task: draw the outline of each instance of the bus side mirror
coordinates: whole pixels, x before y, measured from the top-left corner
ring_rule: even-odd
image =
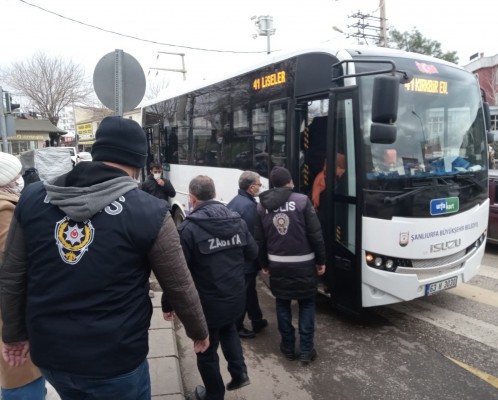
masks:
[[[372,101],[372,122],[376,123],[393,124],[397,119],[400,80],[398,76],[379,75],[374,78]]]
[[[394,124],[397,119],[399,92],[400,79],[396,76],[381,75],[374,78],[372,101],[372,123],[370,129],[370,139],[371,143],[387,144],[391,144],[395,142],[397,133],[397,129]]]
[[[389,124],[384,124],[372,122],[370,129],[370,139],[371,143],[386,144],[391,144],[395,142],[397,134],[397,129],[395,125]]]

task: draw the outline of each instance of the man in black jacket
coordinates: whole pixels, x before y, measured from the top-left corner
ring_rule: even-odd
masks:
[[[245,263],[246,299],[246,305],[245,310],[238,320],[237,325],[238,333],[241,338],[254,338],[256,334],[268,325],[267,319],[263,319],[263,315],[260,307],[256,287],[256,278],[260,268],[259,261],[255,260]],[[250,171],[244,171],[239,178],[239,187],[238,194],[226,205],[229,209],[238,213],[246,223],[251,234],[254,234],[254,226],[257,215],[257,203],[255,198],[259,193],[262,186],[260,176],[256,172]],[[246,312],[251,321],[252,331],[244,327],[244,321]]]
[[[205,351],[209,346],[208,329],[202,310],[202,306],[182,251],[179,236],[166,203],[139,190],[135,180],[146,161],[146,138],[139,124],[129,119],[114,116],[103,119],[96,133],[96,140],[92,148],[93,162],[77,163],[72,171],[44,182],[35,182],[22,194],[11,224],[0,276],[0,302],[2,319],[3,357],[12,366],[24,364],[28,350],[34,362],[63,399],[96,399],[145,400],[151,397],[149,369],[147,360],[148,334],[152,313],[152,305],[147,293],[149,288],[148,278],[152,270],[184,325],[188,336],[194,341],[194,351]]]
[[[235,323],[244,310],[245,302],[245,287],[244,262],[256,259],[258,252],[258,248],[243,219],[220,202],[214,200],[216,194],[213,180],[209,177],[200,175],[193,179],[189,185],[190,200],[194,208],[179,228],[181,243],[188,266],[200,297],[210,336],[210,347],[203,353],[197,353],[197,365],[205,387],[198,385],[195,390],[197,400],[220,400],[224,398],[225,388],[220,371],[217,349],[220,343],[224,356],[228,363],[228,370],[233,380],[227,384],[226,390],[234,390],[250,384],[240,342]],[[164,312],[169,312],[173,309],[168,303],[167,297],[163,295],[162,307]]]
[[[317,355],[314,345],[315,313],[315,298],[317,290],[317,275],[325,274],[325,246],[318,217],[308,197],[302,194],[293,192],[293,182],[289,171],[282,167],[273,167],[270,178],[274,188],[261,194],[257,210],[259,216],[255,225],[255,237],[260,248],[260,260],[263,272],[270,272],[270,288],[276,299],[276,307],[278,327],[281,337],[280,349],[287,359],[295,360],[295,329],[292,323],[291,300],[297,299],[299,306],[300,361],[304,364],[310,363]]]
[[[169,198],[176,196],[176,192],[171,182],[162,176],[162,167],[161,163],[157,162],[152,162],[150,165],[150,174],[147,178],[141,185],[142,190],[160,199],[162,199],[168,202]]]

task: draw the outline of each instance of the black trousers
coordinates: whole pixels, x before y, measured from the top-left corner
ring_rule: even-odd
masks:
[[[244,327],[244,320],[247,312],[248,318],[252,321],[260,321],[263,317],[259,302],[258,296],[256,288],[256,279],[258,272],[252,273],[245,273],[245,279],[246,301],[245,311],[237,321],[236,323],[238,331]]]
[[[209,329],[210,347],[203,353],[197,353],[197,363],[198,369],[206,389],[206,400],[224,400],[225,386],[220,371],[219,358],[217,350],[220,344],[224,356],[228,363],[227,368],[232,378],[238,379],[242,373],[247,373],[247,368],[244,359],[240,339],[236,327],[234,323],[215,329]]]

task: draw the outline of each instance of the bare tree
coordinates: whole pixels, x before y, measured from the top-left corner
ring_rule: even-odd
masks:
[[[10,66],[0,71],[0,79],[20,95],[29,98],[33,109],[48,119],[56,126],[59,119],[59,114],[64,107],[78,103],[85,102],[94,90],[86,78],[84,68],[74,63],[70,60],[65,60],[59,57],[51,57],[39,51],[30,58],[17,62],[13,62]]]
[[[169,81],[163,78],[159,80],[149,80],[148,83],[144,98],[144,100],[152,100],[157,98],[160,94],[162,92],[169,86]]]

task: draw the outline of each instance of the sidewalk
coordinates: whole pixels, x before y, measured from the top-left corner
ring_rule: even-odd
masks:
[[[162,292],[155,292],[155,296],[151,300],[154,308],[149,333],[149,349],[148,360],[150,371],[152,396],[152,400],[185,400],[180,370],[178,352],[174,327],[174,323],[163,319],[160,300]]]

